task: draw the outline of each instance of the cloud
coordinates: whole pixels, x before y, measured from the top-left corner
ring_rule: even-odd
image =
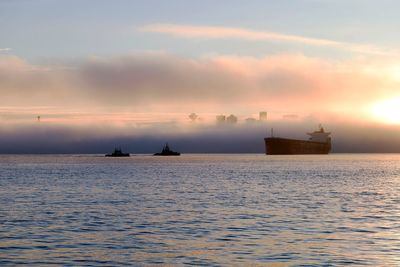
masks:
[[[150,24],[136,28],[139,32],[146,32],[168,34],[176,37],[191,38],[220,39],[238,39],[250,41],[268,41],[283,42],[323,47],[328,47],[347,50],[349,51],[368,54],[391,56],[399,56],[400,54],[398,51],[390,50],[370,45],[350,43],[318,38],[313,38],[295,35],[286,34],[268,31],[258,31],[244,28],[240,28],[215,26],[199,26],[172,24]]]
[[[8,52],[12,51],[12,48],[0,48],[0,52]]]
[[[148,110],[158,106],[171,111],[194,111],[189,109],[209,110],[220,112],[214,108],[233,110],[229,112],[247,108],[253,110],[265,107],[277,110],[290,109],[286,112],[313,112],[337,107],[339,102],[342,108],[347,105],[351,106],[353,101],[364,103],[396,88],[399,82],[388,80],[390,75],[381,71],[370,72],[365,70],[371,63],[360,61],[332,61],[324,59],[312,58],[299,54],[281,54],[261,58],[230,56],[219,56],[196,59],[186,58],[165,54],[135,54],[117,58],[93,59],[83,63],[78,67],[74,77],[86,98],[98,104],[133,106]],[[363,95],[361,102],[359,95]]]
[[[233,114],[246,117],[261,110],[268,110],[272,119],[275,113],[280,120],[284,114],[296,114],[300,117],[315,114],[326,118],[332,113],[348,118],[368,120],[364,110],[375,101],[397,94],[400,81],[395,70],[396,62],[375,62],[363,60],[336,61],[309,57],[299,54],[279,54],[260,58],[236,56],[216,56],[193,59],[162,53],[138,53],[111,58],[91,58],[70,63],[58,62],[51,64],[35,65],[15,56],[0,56],[0,106],[9,108],[0,112],[0,119],[5,118],[9,122],[12,118],[19,121],[32,120],[41,114],[43,122],[80,124],[109,123],[114,127],[125,124],[178,121],[186,119],[188,114],[195,112],[207,121],[213,121],[218,113]],[[25,107],[26,111],[22,112],[16,108]]]
[[[231,38],[248,40],[253,41],[258,41],[262,40],[267,41],[280,41],[300,43],[305,44],[319,46],[339,46],[341,43],[329,40],[313,38],[309,38],[300,36],[282,34],[273,32],[261,31],[257,31],[241,28],[206,26],[196,26],[172,24],[150,24],[138,28],[139,31],[144,32],[150,32],[170,34],[178,37],[195,38],[211,38],[220,39]]]
[[[139,54],[104,60],[93,59],[80,66],[79,79],[83,84],[92,94],[94,89],[98,95],[108,102],[120,103],[125,105],[130,103],[135,104],[142,102],[155,103],[161,101],[174,104],[187,100],[198,100],[202,102],[207,101],[211,102],[225,98],[230,100],[238,97],[238,93],[226,93],[230,91],[235,92],[242,91],[245,86],[245,81],[240,77],[235,77],[229,70],[220,67],[220,65],[208,60],[196,60],[164,54],[151,54]]]

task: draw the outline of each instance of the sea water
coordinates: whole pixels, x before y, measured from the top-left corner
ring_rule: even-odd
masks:
[[[106,158],[100,155],[0,155],[0,266],[11,266],[23,264],[45,266],[117,266],[121,265],[140,266],[154,265],[237,266],[314,266],[367,265],[400,266],[400,154],[335,154],[315,156],[270,156],[254,154],[250,155],[183,155],[179,157],[158,157],[139,155],[128,158]]]

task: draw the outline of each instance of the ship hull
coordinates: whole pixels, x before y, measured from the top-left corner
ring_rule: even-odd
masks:
[[[172,152],[166,153],[160,152],[162,153],[156,153],[152,155],[157,156],[180,156],[180,153],[178,152]]]
[[[129,153],[125,153],[117,154],[113,153],[111,154],[107,154],[104,156],[109,157],[130,157],[130,154]]]
[[[308,154],[328,154],[331,149],[331,145],[330,141],[322,143],[320,142],[315,142],[311,141],[290,139],[282,138],[271,137],[269,138],[265,138],[265,147],[267,155],[285,155]]]

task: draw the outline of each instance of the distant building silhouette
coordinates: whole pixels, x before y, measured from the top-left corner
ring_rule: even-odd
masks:
[[[254,118],[246,118],[245,121],[247,123],[257,123],[258,121]]]
[[[198,119],[198,115],[195,113],[191,113],[188,117],[190,118],[192,122],[196,121]]]
[[[224,124],[226,121],[226,116],[224,115],[217,115],[216,118],[216,123],[219,124]]]
[[[238,118],[234,115],[233,114],[229,115],[226,119],[226,122],[232,124],[236,124],[238,120]]]
[[[267,119],[267,112],[263,111],[259,112],[259,120],[262,121],[266,121]]]
[[[37,122],[40,122],[41,118],[41,116],[37,116]]]

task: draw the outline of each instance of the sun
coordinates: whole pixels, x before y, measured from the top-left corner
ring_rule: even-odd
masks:
[[[371,112],[373,117],[378,120],[385,123],[392,124],[400,124],[400,97],[396,97],[396,98],[387,99],[377,103],[372,106]]]

